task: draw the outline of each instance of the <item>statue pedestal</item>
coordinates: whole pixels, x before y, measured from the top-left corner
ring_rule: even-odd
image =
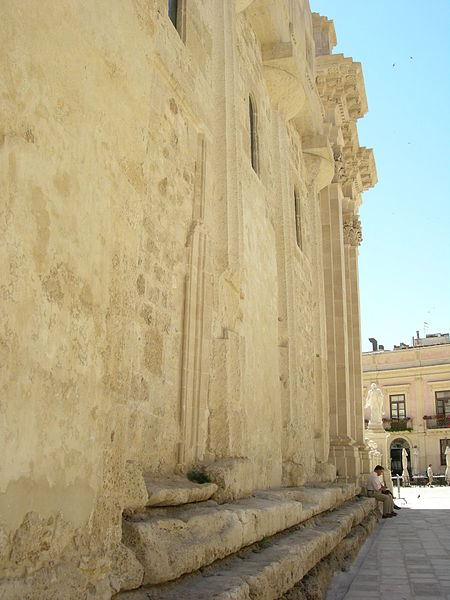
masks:
[[[392,481],[390,475],[390,464],[389,460],[390,456],[388,452],[387,441],[390,434],[383,429],[382,425],[370,425],[370,423],[365,432],[365,438],[369,440],[369,445],[372,449],[372,457],[376,460],[380,459],[379,462],[385,469],[385,483],[389,489],[392,485]],[[371,471],[373,471],[375,464],[371,464]],[[376,443],[376,448],[373,447]],[[374,462],[372,458],[372,462]]]
[[[390,434],[384,430],[383,425],[369,425],[365,431],[365,437],[377,444],[377,448],[381,455],[381,459],[384,467],[387,468],[388,466],[388,459],[391,457],[388,455],[387,440]]]

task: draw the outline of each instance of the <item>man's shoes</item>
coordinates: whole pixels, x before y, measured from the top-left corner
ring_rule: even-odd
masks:
[[[392,517],[397,516],[398,516],[397,513],[393,512],[391,513],[390,513]]]
[[[389,513],[385,515],[382,515],[382,517],[383,519],[390,518],[393,516],[391,513]]]
[[[401,510],[401,507],[398,506],[394,504],[394,506],[393,504],[394,509],[399,510]]]

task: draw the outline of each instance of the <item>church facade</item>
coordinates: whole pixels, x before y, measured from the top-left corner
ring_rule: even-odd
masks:
[[[307,0],[207,0],[96,2],[83,5],[63,0],[42,10],[38,3],[16,2],[1,6],[2,71],[6,74],[1,100],[4,128],[0,136],[2,258],[0,332],[1,379],[0,422],[0,590],[12,597],[58,597],[51,582],[63,579],[75,598],[112,596],[111,564],[122,535],[122,510],[133,505],[139,473],[156,480],[203,469],[220,490],[220,501],[233,501],[259,490],[337,481],[358,483],[368,464],[364,443],[358,279],[359,211],[362,193],[377,182],[373,151],[359,145],[356,122],[368,111],[361,65],[331,50],[337,44],[332,20],[311,12]]]

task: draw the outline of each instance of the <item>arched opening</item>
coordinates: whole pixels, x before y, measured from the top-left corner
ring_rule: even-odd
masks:
[[[410,476],[412,476],[411,463],[411,453],[410,446],[407,440],[400,438],[396,438],[391,442],[390,448],[391,468],[392,476],[399,475],[401,476],[403,471],[402,458],[402,450],[405,448],[407,452],[408,461],[407,465]]]
[[[257,123],[256,105],[250,94],[249,97],[249,114],[250,136],[250,144],[251,164],[254,171],[258,174],[258,154]]]

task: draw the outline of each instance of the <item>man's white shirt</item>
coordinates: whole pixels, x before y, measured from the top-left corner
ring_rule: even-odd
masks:
[[[381,482],[376,472],[372,472],[369,477],[368,479],[367,486],[367,490],[370,491],[376,491],[380,490],[381,486]]]

